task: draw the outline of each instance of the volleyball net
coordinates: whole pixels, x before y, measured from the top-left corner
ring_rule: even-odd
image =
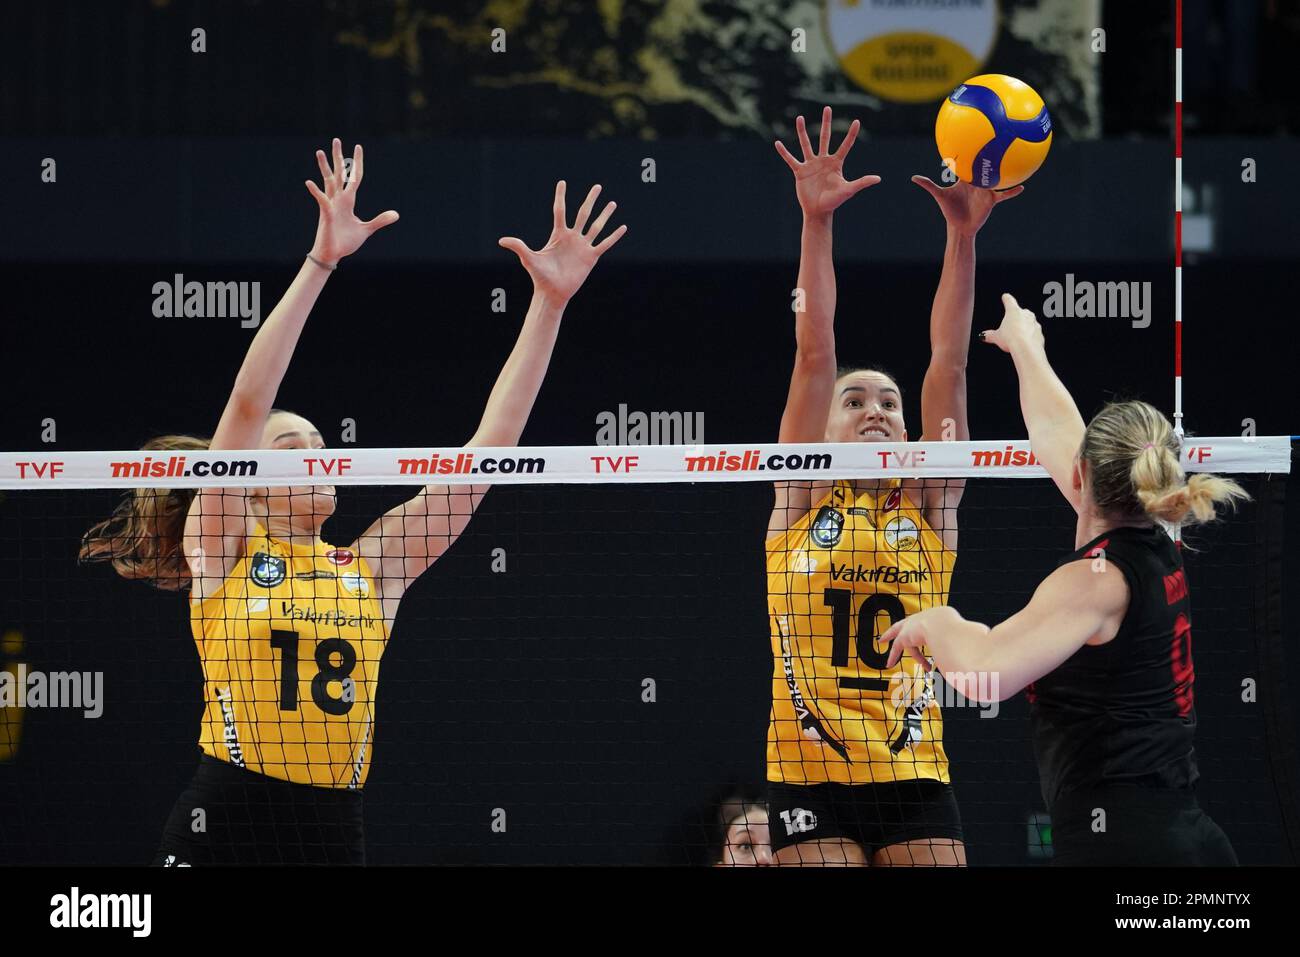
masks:
[[[921,778],[936,772],[931,711],[942,713],[942,738],[972,864],[1029,864],[1051,859],[1051,836],[1033,760],[1024,695],[977,705],[937,681],[891,683],[877,637],[900,610],[869,595],[911,595],[920,608],[947,600],[967,618],[993,624],[1016,612],[1074,544],[1074,515],[1022,441],[777,445],[0,453],[0,860],[11,863],[142,863],[150,860],[175,799],[194,773],[201,733],[230,750],[229,724],[242,762],[276,777],[363,790],[370,863],[707,863],[725,838],[718,801],[760,803],[767,771],[767,733],[775,698],[801,723],[799,695],[851,708],[807,708],[822,719],[797,731],[820,748],[853,747],[852,708],[869,699],[889,712],[882,741],[891,765],[914,760]],[[1247,863],[1293,863],[1300,832],[1295,741],[1281,600],[1285,477],[1291,469],[1289,437],[1184,438],[1184,469],[1233,475],[1252,498],[1222,521],[1184,532],[1191,594],[1200,799]],[[225,489],[237,501],[286,487],[335,487],[338,501],[320,536],[332,548],[308,559],[270,547],[241,566],[242,590],[221,594],[203,613],[229,628],[207,651],[261,662],[246,691],[260,719],[256,730],[207,701],[186,591],[158,590],[77,558],[86,531],[109,517],[132,489]],[[348,550],[381,516],[436,484],[454,514],[469,485],[493,485],[459,540],[407,589],[383,644],[364,640],[377,564]],[[845,501],[841,514],[813,512],[806,546],[777,557],[782,575],[771,579],[765,549],[775,481],[824,482],[879,481],[871,507]],[[896,483],[920,479],[932,487],[964,481],[955,566],[936,558],[944,527],[924,528],[890,492]],[[773,634],[773,596],[810,618],[835,673],[817,679]],[[845,537],[851,509],[862,509],[872,533]],[[811,596],[813,573],[832,579]],[[356,647],[339,631],[358,627]]]

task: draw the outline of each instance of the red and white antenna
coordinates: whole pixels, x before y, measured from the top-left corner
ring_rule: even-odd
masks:
[[[1174,428],[1181,444],[1183,435],[1182,380],[1182,149],[1183,142],[1182,115],[1182,0],[1175,0],[1175,63],[1174,72],[1175,203],[1174,244],[1175,268],[1175,293],[1174,316],[1175,325],[1174,386]]]

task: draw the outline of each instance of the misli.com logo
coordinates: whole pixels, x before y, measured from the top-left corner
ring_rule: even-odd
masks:
[[[972,467],[1034,467],[1040,464],[1031,451],[1026,449],[1017,449],[1013,446],[1008,445],[1005,449],[980,449],[970,450]]]
[[[187,466],[187,457],[183,455],[173,455],[158,459],[148,456],[134,461],[110,462],[110,469],[112,478],[150,478],[199,477],[234,477],[257,476],[258,464],[256,460],[217,460],[209,462],[199,461]]]
[[[508,457],[504,458],[484,457],[477,461],[474,453],[462,452],[453,457],[445,457],[435,454],[425,458],[398,458],[398,474],[407,475],[436,474],[440,475],[459,474],[535,474],[545,472],[546,459],[538,457]]]
[[[833,458],[830,453],[786,454],[775,453],[763,458],[761,450],[751,449],[740,453],[730,453],[725,450],[711,455],[686,455],[684,459],[687,472],[723,472],[777,470],[824,470],[831,467]]]

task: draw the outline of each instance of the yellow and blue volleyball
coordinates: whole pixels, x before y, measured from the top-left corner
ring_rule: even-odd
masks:
[[[1006,189],[1024,182],[1041,166],[1050,148],[1052,137],[1051,119],[1043,100],[1031,86],[1013,77],[997,74],[986,74],[972,77],[956,88],[944,101],[939,111],[935,127],[936,142],[943,162],[961,180],[981,188]]]

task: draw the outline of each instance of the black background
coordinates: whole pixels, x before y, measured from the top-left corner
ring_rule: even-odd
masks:
[[[469,437],[518,328],[530,292],[525,274],[491,239],[509,233],[542,242],[555,177],[568,177],[572,196],[598,178],[632,229],[571,304],[524,445],[593,445],[598,413],[619,408],[704,413],[705,442],[773,441],[794,351],[788,299],[796,271],[798,216],[783,168],[762,139],[664,141],[665,155],[681,156],[652,187],[639,182],[640,143],[518,138],[504,128],[461,142],[394,131],[353,97],[313,104],[310,122],[277,124],[289,95],[235,83],[200,94],[226,105],[209,124],[174,126],[124,81],[130,70],[105,62],[23,99],[6,83],[3,230],[5,449],[38,449],[44,418],[57,422],[57,449],[133,448],[159,432],[211,432],[252,332],[231,319],[154,319],[151,287],[178,272],[202,280],[262,281],[265,315],[311,244],[314,210],[300,182],[313,173],[311,150],[332,135],[369,137],[363,216],[394,206],[404,219],[339,267],[317,305],[276,402],[312,418],[332,446],[350,417],[360,446],[456,445]],[[466,535],[408,597],[384,662],[366,817],[373,863],[648,863],[686,860],[701,833],[679,825],[725,781],[761,779],[770,669],[760,547],[771,490],[756,482],[707,486],[496,488]],[[151,857],[164,817],[193,767],[201,684],[182,600],[74,564],[77,536],[114,503],[109,492],[20,492],[0,501],[0,626],[22,629],[30,668],[105,672],[107,711],[95,722],[61,711],[27,712],[19,757],[0,767],[0,860],[18,863],[138,863]],[[1154,323],[1143,331],[1119,320],[1045,320],[1050,354],[1086,416],[1109,397],[1142,397],[1170,411],[1173,391],[1172,143],[1168,133],[1167,17],[1117,32],[1150,37],[1151,56],[1107,60],[1107,116],[1138,114],[1129,101],[1150,103],[1147,125],[1111,119],[1100,144],[1061,143],[1022,197],[996,211],[980,240],[975,329],[995,324],[1003,290],[1039,310],[1047,281],[1151,281]],[[1296,201],[1282,169],[1295,148],[1282,117],[1267,139],[1217,139],[1214,132],[1252,133],[1207,110],[1185,150],[1188,181],[1217,184],[1218,248],[1188,261],[1184,279],[1186,427],[1199,434],[1294,433],[1292,314]],[[1194,541],[1204,550],[1190,557],[1205,801],[1248,863],[1288,862],[1267,761],[1294,771],[1296,754],[1265,753],[1258,707],[1240,702],[1240,681],[1259,674],[1252,596],[1261,571],[1252,506]],[[927,356],[927,320],[944,241],[939,214],[905,175],[937,172],[925,128],[915,136],[863,141],[852,161],[887,178],[838,215],[838,341],[842,360],[884,364],[903,385],[910,431],[919,435],[919,389]],[[1072,538],[1070,516],[1044,481],[972,485],[953,604],[987,621],[1015,610]],[[1026,863],[1025,816],[1040,807],[1020,697],[991,722],[954,708],[947,736],[974,864]],[[971,432],[978,437],[1022,437],[1013,370],[1005,356],[975,342],[969,368]],[[403,491],[348,488],[326,538],[343,543]],[[47,28],[36,45],[53,62],[74,42]],[[1240,157],[1263,156],[1259,183],[1240,184]],[[60,156],[60,184],[39,183],[40,158]],[[82,37],[89,23],[66,9],[68,37]],[[508,573],[490,574],[490,552],[506,548]],[[300,150],[294,169],[256,160]],[[506,834],[489,830],[493,808],[508,813]],[[489,310],[495,288],[507,290],[508,313]],[[657,681],[657,702],[640,700],[645,677]],[[1253,116],[1272,94],[1261,78]],[[446,164],[424,166],[431,143]],[[217,183],[195,171],[225,167]],[[1296,630],[1285,629],[1292,669]]]

